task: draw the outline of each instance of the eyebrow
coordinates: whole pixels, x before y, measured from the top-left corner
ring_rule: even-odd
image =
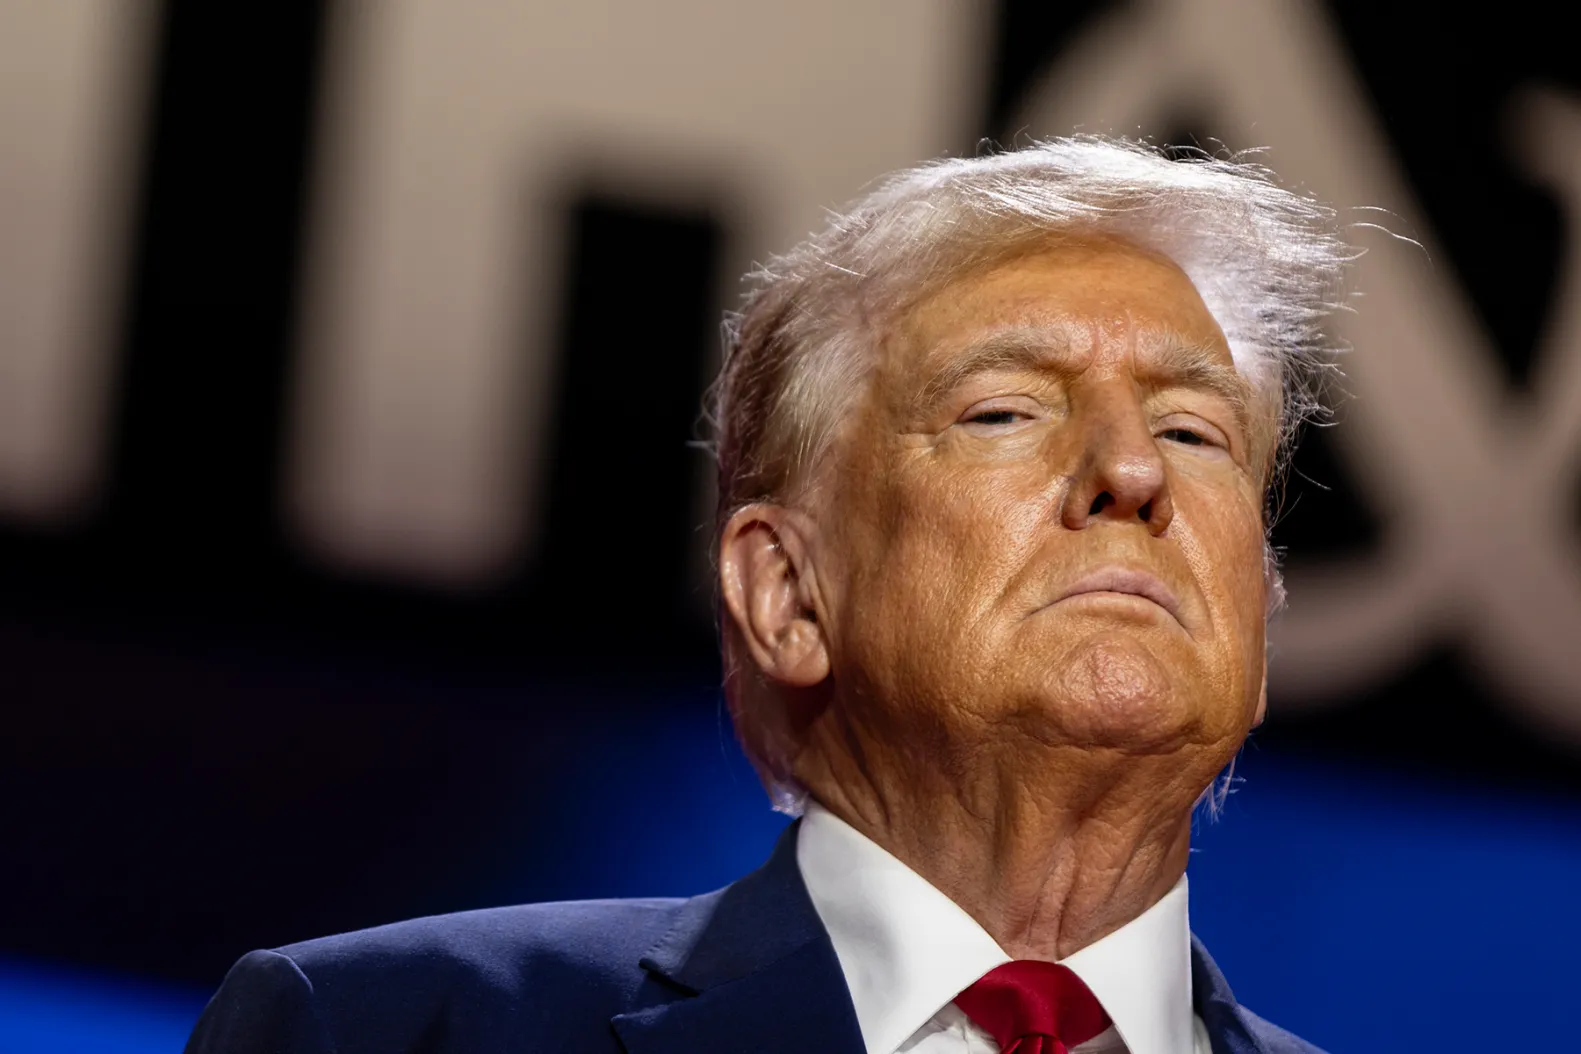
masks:
[[[935,372],[919,393],[914,405],[918,411],[928,411],[966,380],[983,373],[1001,370],[1019,370],[1029,372],[1070,371],[1073,354],[1068,336],[1056,328],[1015,328],[996,331],[966,346]],[[1249,424],[1253,387],[1234,366],[1218,361],[1218,351],[1211,345],[1183,341],[1171,333],[1145,335],[1139,340],[1146,355],[1138,378],[1153,391],[1183,388],[1204,391],[1226,400],[1243,431]]]
[[[1211,345],[1185,342],[1172,334],[1158,334],[1144,339],[1148,345],[1143,368],[1139,371],[1140,379],[1153,390],[1186,389],[1209,392],[1227,402],[1244,433],[1249,427],[1254,391],[1252,384],[1236,367],[1219,360],[1219,351]]]
[[[1070,345],[1064,335],[1054,330],[1016,328],[996,331],[969,344],[938,369],[920,391],[915,401],[916,409],[930,409],[965,381],[976,375],[997,370],[1018,370],[1033,372],[1059,369],[1070,355]]]

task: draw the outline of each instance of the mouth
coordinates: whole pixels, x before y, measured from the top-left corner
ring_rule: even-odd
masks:
[[[1134,596],[1150,601],[1167,611],[1176,621],[1180,622],[1180,602],[1173,592],[1157,577],[1145,571],[1115,567],[1094,571],[1076,581],[1059,596],[1055,603],[1080,596],[1109,594]]]

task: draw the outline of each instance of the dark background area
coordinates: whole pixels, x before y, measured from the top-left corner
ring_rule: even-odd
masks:
[[[546,526],[535,559],[484,589],[447,592],[338,571],[299,549],[281,522],[282,471],[314,116],[320,93],[327,4],[288,2],[248,7],[165,0],[158,35],[113,404],[110,472],[100,502],[73,527],[0,523],[0,663],[6,731],[0,738],[0,955],[211,988],[244,950],[421,914],[525,899],[637,891],[642,870],[597,886],[593,836],[575,822],[592,774],[612,764],[640,774],[646,746],[672,726],[703,730],[702,757],[744,795],[751,782],[722,725],[710,609],[691,575],[707,532],[696,516],[700,453],[689,447],[714,348],[724,220],[571,186],[564,202],[573,232],[560,320]],[[1435,262],[1461,282],[1519,389],[1556,287],[1563,233],[1557,201],[1511,168],[1500,122],[1511,91],[1534,81],[1581,90],[1574,49],[1545,4],[1503,3],[1497,12],[1334,0],[1327,5],[1448,259]],[[1392,679],[1333,707],[1273,718],[1255,737],[1253,767],[1289,763],[1415,779],[1467,798],[1581,807],[1581,758],[1519,719],[1449,642]],[[1312,431],[1302,449],[1276,536],[1294,565],[1376,545],[1388,510],[1366,508],[1326,434]],[[1014,100],[1097,8],[1000,0],[983,135],[1003,139]],[[630,379],[622,432],[588,427],[591,397],[611,371]],[[629,525],[583,514],[610,500],[639,511],[649,534],[641,563],[602,558],[622,548]],[[620,596],[654,597],[650,631],[611,638],[608,619]],[[679,775],[661,770],[620,784],[661,799]],[[703,851],[704,831],[649,847],[655,856]],[[1581,481],[1555,481],[1573,489],[1581,545]]]

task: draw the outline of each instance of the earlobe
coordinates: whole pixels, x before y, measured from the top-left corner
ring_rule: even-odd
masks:
[[[816,576],[811,555],[811,523],[802,515],[781,506],[759,503],[739,510],[726,524],[721,534],[719,564],[722,595],[726,610],[760,670],[769,678],[794,687],[813,687],[829,677],[829,659],[824,630],[816,613]]]

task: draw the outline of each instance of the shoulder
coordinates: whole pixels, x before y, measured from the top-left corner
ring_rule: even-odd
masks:
[[[626,1007],[646,978],[638,959],[670,929],[684,900],[618,900],[529,905],[424,918],[252,953],[237,963],[200,1021],[188,1051],[251,1051],[253,1046],[229,1042],[225,1036],[255,1034],[275,1037],[256,1049],[347,1054],[378,1051],[491,1049],[507,1036],[536,1036],[545,1050],[598,1050],[586,1038],[608,1035],[608,1019]]]
[[[318,985],[349,984],[366,975],[376,975],[384,985],[408,976],[430,985],[449,979],[490,988],[553,983],[557,977],[572,974],[583,980],[598,974],[636,973],[638,958],[667,931],[684,900],[587,901],[526,905],[422,918],[291,945],[275,949],[295,962]]]
[[[1244,1007],[1239,1007],[1239,1017],[1263,1054],[1325,1054],[1321,1049],[1293,1034],[1271,1023]]]
[[[1236,1000],[1222,973],[1201,941],[1194,934],[1191,938],[1192,984],[1195,1009],[1207,1032],[1216,1039],[1243,1035],[1260,1054],[1324,1054],[1320,1049],[1255,1014]]]

